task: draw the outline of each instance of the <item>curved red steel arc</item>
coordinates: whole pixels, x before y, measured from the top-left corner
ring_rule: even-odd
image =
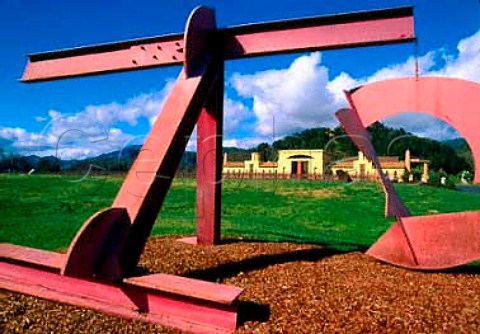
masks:
[[[438,77],[426,77],[418,78],[413,77],[381,81],[366,85],[346,93],[353,110],[344,109],[336,113],[349,135],[361,133],[366,138],[365,143],[370,144],[364,132],[366,126],[382,118],[401,112],[426,112],[452,125],[465,139],[469,144],[476,162],[480,161],[480,138],[477,133],[480,126],[480,84],[458,79]],[[396,222],[367,250],[368,254],[382,261],[399,266],[412,269],[432,270],[443,269],[465,264],[480,258],[480,211],[469,211],[423,216],[398,216]],[[475,182],[480,183],[480,167],[478,163],[475,166]],[[360,142],[359,149],[374,152],[373,147]]]
[[[424,112],[439,118],[452,126],[460,133],[470,146],[474,161],[474,183],[480,183],[480,136],[478,135],[480,127],[480,83],[460,79],[441,77],[404,77],[406,78],[390,79],[368,84],[347,92],[347,97],[352,107],[356,109],[363,124],[367,126],[385,117],[404,112]]]

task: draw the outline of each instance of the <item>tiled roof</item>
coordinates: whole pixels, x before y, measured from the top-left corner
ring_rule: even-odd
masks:
[[[231,167],[240,168],[238,167],[244,168],[245,165],[244,162],[227,162],[222,166],[227,167]]]
[[[331,168],[341,168],[352,169],[353,167],[353,161],[350,162],[346,161],[347,162],[342,162],[336,163],[331,165]]]
[[[274,162],[261,162],[260,164],[259,162],[259,167],[262,168],[276,168],[278,165],[278,163]]]
[[[381,165],[383,169],[401,169],[405,168],[405,166],[404,162],[400,161],[396,162],[381,162]]]
[[[397,156],[379,156],[378,158],[381,164],[382,162],[382,165],[385,161],[385,163],[390,162],[397,162],[399,161],[399,157]]]

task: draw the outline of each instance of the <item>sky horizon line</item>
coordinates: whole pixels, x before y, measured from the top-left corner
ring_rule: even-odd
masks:
[[[22,54],[28,53],[25,49],[52,50],[68,47],[74,36],[80,45],[89,40],[114,40],[121,34],[127,37],[151,36],[151,31],[158,28],[151,23],[156,21],[164,31],[180,31],[185,17],[197,2],[174,4],[167,10],[158,12],[156,16],[140,6],[134,6],[143,15],[129,16],[128,25],[121,18],[133,10],[128,1],[122,3],[116,8],[107,7],[95,10],[90,2],[74,5],[81,15],[75,18],[71,14],[73,8],[63,4],[23,7],[13,4],[1,4],[0,21],[11,34],[0,33],[0,40],[10,48],[0,57],[7,65],[0,68],[0,89],[4,91],[3,108],[8,111],[0,114],[0,143],[6,143],[18,152],[48,156],[58,152],[63,157],[96,156],[103,152],[119,150],[128,145],[142,142],[156,118],[172,86],[179,67],[166,68],[25,85],[12,80],[23,66]],[[279,137],[313,127],[331,127],[338,124],[333,115],[336,110],[347,106],[343,90],[381,80],[415,75],[417,65],[419,76],[445,76],[480,82],[480,6],[477,0],[464,1],[461,5],[452,0],[445,0],[435,6],[430,6],[422,0],[393,0],[387,7],[414,5],[416,34],[418,39],[416,43],[302,53],[229,61],[225,67],[225,105],[224,146],[253,147],[262,142],[270,143]],[[241,23],[347,12],[357,10],[386,7],[382,1],[361,1],[355,4],[342,0],[327,6],[304,1],[293,4],[286,2],[274,11],[265,1],[257,0],[239,4],[228,4],[218,1],[206,1],[206,5],[215,6],[220,26],[229,26]],[[447,124],[426,114],[403,113],[383,120],[389,126],[396,124],[417,135],[435,139],[457,138],[461,136]],[[15,30],[19,13],[32,21]],[[188,146],[190,150],[195,146],[195,132]]]

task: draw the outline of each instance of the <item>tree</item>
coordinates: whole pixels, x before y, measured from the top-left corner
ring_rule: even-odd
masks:
[[[46,173],[55,172],[59,172],[60,170],[60,166],[59,159],[54,157],[42,157],[39,161],[37,168],[38,172]]]
[[[262,143],[257,146],[256,150],[259,154],[262,161],[274,161],[277,159],[276,152],[274,152],[274,149],[267,143]]]

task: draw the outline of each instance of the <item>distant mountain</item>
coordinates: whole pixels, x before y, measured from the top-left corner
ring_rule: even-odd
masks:
[[[73,170],[86,169],[89,165],[93,165],[99,168],[109,171],[127,171],[135,159],[141,149],[141,145],[131,145],[120,150],[109,152],[95,157],[78,160],[68,169]],[[196,153],[194,152],[186,151],[183,156],[179,166],[179,170],[194,170],[196,163]]]
[[[371,135],[372,142],[378,154],[383,155],[398,156],[403,160],[406,149],[410,150],[412,155],[430,161],[430,170],[443,170],[448,173],[455,175],[464,170],[473,170],[473,160],[471,152],[466,142],[462,138],[441,142],[416,136],[402,129],[390,128],[378,122],[371,125],[368,129]],[[346,135],[342,128],[338,127],[334,129],[324,128],[314,128],[291,134],[270,144],[262,143],[249,149],[244,149],[233,147],[224,147],[223,151],[229,154],[229,161],[241,161],[249,159],[251,152],[259,152],[262,160],[275,161],[278,150],[285,149],[326,149],[332,157],[345,157],[357,155],[357,149]],[[27,172],[33,168],[40,172],[71,171],[84,171],[92,165],[109,172],[127,171],[140,151],[141,145],[132,145],[123,149],[84,159],[72,160],[62,160],[53,156],[41,157],[35,155],[23,156],[0,149],[0,171],[16,171]],[[181,160],[178,170],[185,171],[194,171],[196,167],[196,152],[186,151]]]
[[[456,155],[466,160],[469,165],[471,170],[473,170],[473,157],[469,146],[465,139],[461,138],[457,138],[451,140],[443,141],[443,145],[444,144],[450,147],[455,151]]]
[[[466,148],[468,149],[468,145],[464,138],[454,138],[456,139],[446,140],[441,142],[453,148],[454,149],[462,149],[462,150]]]
[[[24,156],[17,154],[2,152],[5,154],[0,154],[0,172],[6,172],[10,171],[17,172],[29,172],[32,168],[39,172],[52,172],[65,171],[76,172],[81,171],[82,173],[94,166],[95,169],[111,172],[127,171],[130,167],[142,147],[139,145],[133,145],[120,150],[114,151],[97,156],[83,159],[75,159],[69,160],[59,159],[53,156],[48,156],[42,157],[35,155]],[[196,162],[196,153],[187,151],[184,154],[180,163],[179,169],[183,171],[191,171],[195,170]]]
[[[464,170],[473,170],[473,165],[470,151],[468,147],[456,142],[452,143],[460,147],[454,148],[446,143],[426,138],[419,137],[400,128],[391,128],[379,122],[376,122],[368,127],[372,143],[378,155],[385,156],[397,156],[404,160],[405,151],[409,149],[412,156],[430,160],[430,170],[442,170],[450,174],[455,175]],[[345,133],[342,128],[338,127],[333,129],[325,128],[313,128],[289,135],[276,141],[271,145],[264,143],[257,146],[256,150],[260,152],[261,156],[270,159],[274,156],[274,152],[281,149],[313,149],[315,148],[326,149],[333,158],[342,158],[356,155],[358,150]]]

